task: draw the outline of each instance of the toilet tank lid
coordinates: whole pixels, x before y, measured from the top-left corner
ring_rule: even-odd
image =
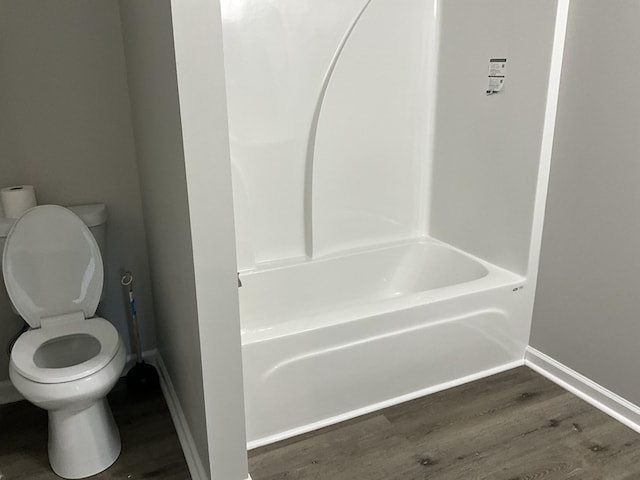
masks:
[[[107,208],[105,204],[101,203],[71,206],[66,207],[80,217],[89,228],[105,224],[107,220]],[[0,217],[0,238],[6,238],[16,219]]]

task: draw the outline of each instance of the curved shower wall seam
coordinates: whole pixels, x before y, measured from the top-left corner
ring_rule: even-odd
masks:
[[[441,17],[439,13],[441,0],[434,0],[433,7],[433,21],[428,41],[428,49],[427,76],[428,94],[433,101],[427,103],[427,127],[426,138],[427,148],[426,162],[424,162],[419,186],[420,198],[419,206],[420,210],[418,216],[416,232],[421,238],[430,235],[431,225],[431,207],[433,187],[433,172],[435,157],[435,130],[438,101],[438,67],[440,60],[440,47]]]
[[[312,195],[314,158],[318,125],[321,111],[329,84],[338,61],[345,46],[360,19],[369,5],[371,4],[372,0],[366,0],[366,1],[349,26],[338,45],[326,72],[325,73],[312,118],[307,145],[307,150],[305,166],[304,210],[305,216],[305,253],[307,258],[313,258],[313,200]]]

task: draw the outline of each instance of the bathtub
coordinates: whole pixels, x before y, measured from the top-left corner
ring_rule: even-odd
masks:
[[[301,263],[262,269],[241,273],[240,306],[248,448],[254,448],[507,369],[521,364],[529,330],[515,320],[521,307],[524,278],[435,240],[423,240],[321,258]]]

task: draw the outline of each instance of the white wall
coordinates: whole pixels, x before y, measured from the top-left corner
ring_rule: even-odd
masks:
[[[536,189],[557,2],[553,0],[448,0],[440,3],[441,27],[433,173],[430,234],[493,263],[519,273],[525,273],[527,266]],[[501,93],[486,97],[488,61],[492,58],[507,58],[505,87]]]
[[[181,1],[171,6],[168,0],[121,0],[120,4],[139,165],[157,314],[158,348],[169,373],[207,475],[218,480],[244,480],[247,475],[239,324],[230,167],[222,56],[220,11],[217,1]]]
[[[239,265],[241,269],[251,268],[255,263],[301,257],[307,253],[305,225],[313,211],[314,243],[317,253],[414,236],[419,229],[419,189],[426,152],[425,68],[429,31],[433,19],[432,2],[374,0],[359,21],[336,66],[319,119],[318,141],[313,174],[313,201],[305,205],[305,177],[307,165],[307,143],[316,106],[332,57],[352,22],[366,2],[362,0],[284,0],[265,2],[223,0],[224,42]]]
[[[199,324],[211,475],[214,480],[242,480],[248,477],[245,425],[241,347],[231,174],[220,4],[218,0],[172,0],[172,9],[179,95],[185,158],[185,166],[189,202]]]
[[[633,0],[606,3],[595,0],[580,0],[571,3],[543,239],[531,339],[532,346],[640,406],[640,385],[636,380],[640,362],[638,354],[640,298],[640,271],[638,207],[640,203],[640,139],[638,135],[640,68],[640,4]]]
[[[144,349],[155,347],[155,334],[140,193],[128,99],[124,58],[117,5],[107,0],[94,1],[68,0],[45,2],[34,0],[0,0],[0,187],[21,183],[35,184],[39,203],[53,203],[65,205],[104,202],[109,208],[108,251],[106,266],[106,300],[100,313],[114,323],[124,338],[128,338],[126,316],[119,281],[119,267],[125,267],[134,271],[137,301]],[[4,348],[8,339],[17,331],[19,319],[10,311],[4,287],[0,293],[0,380],[8,378],[7,363]]]

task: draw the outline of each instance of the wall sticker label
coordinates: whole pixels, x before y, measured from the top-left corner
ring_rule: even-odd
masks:
[[[489,63],[488,84],[486,92],[487,95],[492,95],[497,93],[501,91],[504,85],[507,58],[501,59],[490,59]]]

